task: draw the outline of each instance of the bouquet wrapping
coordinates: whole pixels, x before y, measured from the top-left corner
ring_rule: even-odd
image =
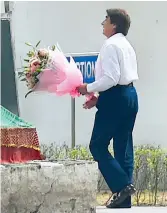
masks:
[[[41,49],[37,49],[40,42],[38,42],[36,46],[26,43],[29,46],[33,49],[27,53],[28,59],[23,59],[27,64],[22,72],[19,72],[19,76],[21,79],[21,81],[26,81],[29,91],[26,95],[26,98],[29,93],[36,91],[45,91],[56,94],[56,95],[60,96],[68,94],[74,98],[80,96],[76,88],[83,84],[83,77],[81,72],[78,68],[72,57],[70,55],[70,61],[68,61],[66,57],[63,53],[58,45],[47,48]],[[90,100],[94,94],[92,93],[86,96],[86,101]]]

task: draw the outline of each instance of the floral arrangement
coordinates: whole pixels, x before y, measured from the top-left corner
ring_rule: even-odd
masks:
[[[58,44],[48,48],[38,49],[40,41],[34,46],[29,43],[25,44],[32,48],[27,54],[27,58],[23,60],[26,64],[23,71],[18,73],[19,77],[21,81],[25,81],[29,90],[25,97],[32,92],[37,91],[44,91],[58,95],[64,95],[68,94],[74,98],[80,96],[80,94],[76,88],[83,84],[83,77],[81,72],[78,68],[72,57],[70,55],[70,63],[66,57],[61,50],[60,46]],[[86,96],[87,100],[91,98],[94,94],[90,94]]]
[[[26,62],[26,64],[23,68],[25,69],[21,72],[18,72],[19,77],[21,80],[22,81],[26,81],[27,85],[27,87],[32,90],[39,81],[38,75],[45,69],[46,69],[48,63],[49,57],[49,52],[50,50],[54,51],[56,47],[55,45],[50,49],[37,49],[41,41],[40,41],[34,46],[27,42],[25,43],[26,45],[31,47],[32,49],[27,53],[27,57],[29,58],[24,59],[24,62]]]

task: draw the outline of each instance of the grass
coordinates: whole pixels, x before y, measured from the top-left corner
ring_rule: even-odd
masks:
[[[154,204],[154,197],[151,193],[147,192],[143,192],[145,193],[141,193],[139,197],[139,194],[137,197],[137,194],[133,196],[132,201],[134,206],[153,206]],[[97,194],[97,204],[102,206],[105,205],[106,201],[108,200],[111,195],[111,193],[107,192],[101,192]],[[156,206],[167,206],[167,192],[158,192],[157,197],[156,196],[157,200]]]

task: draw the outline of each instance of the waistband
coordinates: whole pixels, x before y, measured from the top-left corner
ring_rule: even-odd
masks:
[[[119,84],[114,87],[133,87],[133,82],[132,82],[127,85],[119,85]]]
[[[116,86],[112,87],[105,91],[101,92],[98,93],[100,94],[106,93],[113,90],[117,88],[124,88],[129,87],[133,87],[133,82],[130,83],[126,85],[122,85],[118,84]]]

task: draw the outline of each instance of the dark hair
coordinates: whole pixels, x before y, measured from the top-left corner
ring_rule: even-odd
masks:
[[[125,36],[127,35],[130,27],[131,21],[129,16],[125,10],[121,9],[108,9],[106,10],[107,14],[107,15],[110,19],[111,23],[116,25],[116,33],[121,33]]]

